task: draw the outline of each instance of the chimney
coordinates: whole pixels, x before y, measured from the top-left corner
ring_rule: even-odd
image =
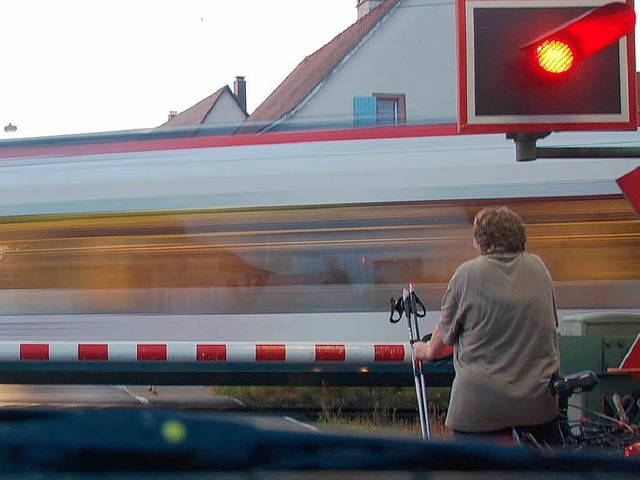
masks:
[[[170,121],[175,117],[177,116],[177,111],[170,111],[168,117],[168,121]]]
[[[367,14],[372,10],[378,6],[384,0],[357,0],[356,9],[357,7],[358,20]]]
[[[247,110],[246,87],[245,77],[241,76],[236,76],[234,83],[234,93],[238,99],[241,106],[246,113]]]

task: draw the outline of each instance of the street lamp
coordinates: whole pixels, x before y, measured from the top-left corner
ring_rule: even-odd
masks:
[[[10,123],[4,127],[4,131],[8,133],[13,133],[17,131],[17,126],[13,125],[10,121]]]

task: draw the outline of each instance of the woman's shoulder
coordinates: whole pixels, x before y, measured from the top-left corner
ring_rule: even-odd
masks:
[[[547,267],[543,260],[537,255],[532,253],[526,252],[522,252],[525,259],[528,270],[532,272],[536,272],[537,275],[541,275],[545,278],[551,281],[551,276]]]
[[[459,276],[467,274],[470,272],[482,267],[486,260],[484,256],[479,255],[471,259],[465,261],[458,266],[453,276]]]
[[[536,254],[525,251],[521,253],[527,261],[543,266],[545,266],[545,265],[542,259],[537,255]]]

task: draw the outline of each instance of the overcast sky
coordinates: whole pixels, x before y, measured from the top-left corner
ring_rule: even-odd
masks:
[[[152,128],[165,122],[170,110],[181,112],[225,85],[232,87],[235,76],[245,76],[247,83],[248,112],[252,112],[302,60],[357,20],[355,0],[5,0],[0,11],[0,31],[2,35],[2,80],[0,84],[0,127],[11,123],[19,127],[16,133],[8,134],[0,128],[0,139],[23,137]]]
[[[51,135],[157,127],[165,121],[170,110],[182,111],[227,84],[232,88],[235,76],[246,76],[248,111],[254,110],[302,60],[357,20],[356,0],[4,0],[0,12],[0,31],[2,35],[2,78],[0,92],[0,125],[15,124],[19,129],[12,137]],[[0,129],[0,138],[11,138]]]

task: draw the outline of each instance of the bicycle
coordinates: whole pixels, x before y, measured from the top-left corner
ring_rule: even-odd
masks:
[[[552,453],[557,450],[629,457],[640,457],[640,427],[637,422],[640,418],[640,392],[635,392],[621,399],[616,393],[613,397],[613,407],[605,400],[604,405],[609,407],[607,413],[603,413],[570,404],[569,399],[572,395],[593,390],[599,380],[593,371],[584,371],[571,375],[553,377],[549,386],[551,393],[559,397],[559,418],[558,425],[561,442],[559,446],[543,444],[531,435],[517,428],[513,429],[514,442],[519,445],[545,452]],[[576,420],[572,420],[569,415],[569,406],[585,414]]]

